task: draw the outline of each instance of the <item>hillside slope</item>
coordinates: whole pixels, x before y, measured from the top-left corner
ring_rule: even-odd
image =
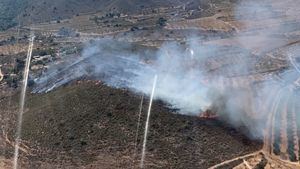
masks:
[[[192,0],[185,1],[181,0],[167,0],[163,1],[159,0],[54,0],[50,1],[44,0],[18,0],[14,1],[8,0],[1,0],[0,3],[0,30],[4,30],[8,28],[17,24],[18,17],[20,17],[20,22],[24,24],[30,23],[43,22],[54,20],[58,20],[68,18],[83,13],[93,13],[101,11],[105,12],[109,11],[112,12],[135,13],[139,11],[144,8],[149,8],[177,6],[185,5],[196,8],[200,5],[200,1]],[[206,4],[207,5],[210,0],[201,1],[201,6]]]
[[[81,82],[67,87],[63,87],[47,94],[28,96],[26,113],[24,114],[23,135],[24,144],[28,146],[28,154],[21,153],[24,160],[23,168],[51,168],[55,167],[60,168],[100,168],[131,168],[132,165],[138,168],[142,145],[145,121],[149,101],[148,97],[144,101],[140,128],[137,140],[137,156],[134,157],[139,105],[141,100],[140,96],[123,89],[114,89],[97,82]],[[148,139],[146,161],[146,168],[198,168],[203,169],[223,161],[242,155],[259,150],[261,145],[251,141],[235,130],[215,120],[202,120],[197,117],[186,116],[177,114],[176,111],[168,109],[160,100],[153,103]],[[1,119],[14,119],[11,111],[7,111],[7,105],[3,99],[0,103],[2,108]],[[10,124],[5,122],[9,135],[13,135],[15,128]],[[6,151],[6,156],[11,153],[10,146],[0,148]]]
[[[27,6],[27,0],[0,0],[0,31],[8,29],[10,27],[17,25],[17,15],[22,12],[24,11],[24,10]]]

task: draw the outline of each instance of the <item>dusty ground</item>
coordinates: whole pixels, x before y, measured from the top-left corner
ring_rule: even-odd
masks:
[[[134,150],[139,104],[141,100],[141,96],[122,89],[113,89],[102,84],[90,81],[83,83],[77,83],[70,86],[61,88],[48,94],[36,95],[30,95],[27,100],[26,109],[24,116],[23,130],[22,135],[24,152],[21,150],[22,162],[22,168],[72,168],[118,168],[137,168],[139,163],[145,118],[149,100],[144,99],[141,128],[138,136],[137,157],[134,159]],[[149,138],[147,147],[146,168],[207,168],[221,162],[238,156],[257,151],[261,148],[261,143],[249,140],[242,134],[216,120],[204,120],[197,117],[178,115],[175,110],[168,109],[162,101],[155,101],[152,110]],[[15,118],[13,114],[17,109],[15,104],[18,97],[11,99],[14,111],[8,111],[7,100],[1,100],[2,125],[6,124],[3,131],[8,134],[8,140],[13,141],[14,123],[6,123],[5,119],[11,122]],[[1,154],[7,158],[0,163],[5,168],[10,165],[8,159],[12,158],[12,148],[10,144],[2,145]]]

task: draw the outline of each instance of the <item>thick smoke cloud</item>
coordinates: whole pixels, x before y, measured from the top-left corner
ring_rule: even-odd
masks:
[[[47,72],[46,76],[36,80],[37,86],[33,92],[45,92],[49,91],[65,82],[70,81],[82,76],[89,76],[103,81],[108,85],[119,88],[120,87],[128,88],[134,91],[149,94],[152,88],[152,81],[155,75],[159,76],[155,97],[163,100],[186,113],[199,113],[204,108],[208,108],[211,103],[206,99],[208,88],[203,83],[201,68],[191,65],[202,59],[200,58],[192,58],[195,56],[190,51],[175,43],[167,44],[163,46],[157,51],[152,53],[152,60],[147,60],[131,52],[132,46],[114,41],[110,39],[102,39],[87,45],[83,52],[81,57],[57,66]],[[152,63],[146,63],[147,61]]]
[[[221,47],[217,45],[204,45],[200,42],[190,41],[184,46],[177,43],[167,43],[163,45],[156,51],[148,51],[140,52],[132,51],[133,45],[109,39],[101,39],[87,44],[80,58],[69,59],[58,65],[52,66],[42,77],[35,80],[37,85],[32,92],[47,92],[68,82],[83,76],[98,79],[115,88],[127,88],[135,92],[150,94],[154,76],[158,76],[155,98],[160,99],[179,109],[180,113],[196,115],[209,109],[218,113],[221,118],[236,126],[246,126],[252,136],[258,138],[263,137],[267,122],[272,112],[279,113],[284,105],[275,103],[288,100],[287,105],[296,100],[294,92],[299,73],[295,57],[299,53],[296,45],[280,49],[283,59],[291,63],[289,67],[277,74],[267,73],[262,75],[264,80],[256,83],[257,79],[251,79],[251,75],[256,73],[256,66],[260,58],[267,55],[272,55],[279,51],[276,49],[285,45],[290,41],[285,37],[279,36],[289,31],[297,29],[297,25],[284,25],[284,20],[293,18],[295,13],[290,10],[284,14],[285,6],[284,2],[274,7],[272,3],[257,2],[239,3],[234,10],[235,17],[240,26],[237,34],[231,37],[236,40],[239,47]]]

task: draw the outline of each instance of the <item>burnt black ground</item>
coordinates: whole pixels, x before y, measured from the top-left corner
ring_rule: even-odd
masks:
[[[141,98],[139,94],[130,92],[124,89],[115,89],[102,84],[97,84],[91,80],[90,82],[83,82],[60,88],[47,94],[30,94],[27,99],[26,112],[24,115],[22,138],[26,144],[31,150],[31,155],[21,154],[24,160],[23,168],[79,168],[84,166],[87,168],[129,168],[133,167],[137,168],[139,163],[146,115],[149,99],[145,99],[143,107],[142,121],[138,139],[138,155],[135,161],[133,157],[134,151],[134,144],[138,115],[138,110]],[[162,101],[154,101],[152,109],[152,113],[150,121],[150,130],[148,139],[146,161],[146,168],[198,168],[203,169],[213,165],[232,158],[259,150],[261,147],[261,143],[249,140],[241,133],[217,120],[206,120],[195,117],[177,114],[176,110],[169,109]],[[8,128],[10,137],[13,137],[14,127],[9,127]],[[11,116],[10,120],[15,119]],[[10,123],[13,126],[14,122]]]

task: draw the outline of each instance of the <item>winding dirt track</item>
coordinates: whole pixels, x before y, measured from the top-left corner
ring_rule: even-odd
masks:
[[[223,162],[213,166],[208,169],[216,169],[220,167],[233,162],[239,160],[244,160],[246,158],[254,156],[262,152],[263,151],[259,151],[257,152],[256,152],[242,156],[237,157],[233,159],[229,160]]]

